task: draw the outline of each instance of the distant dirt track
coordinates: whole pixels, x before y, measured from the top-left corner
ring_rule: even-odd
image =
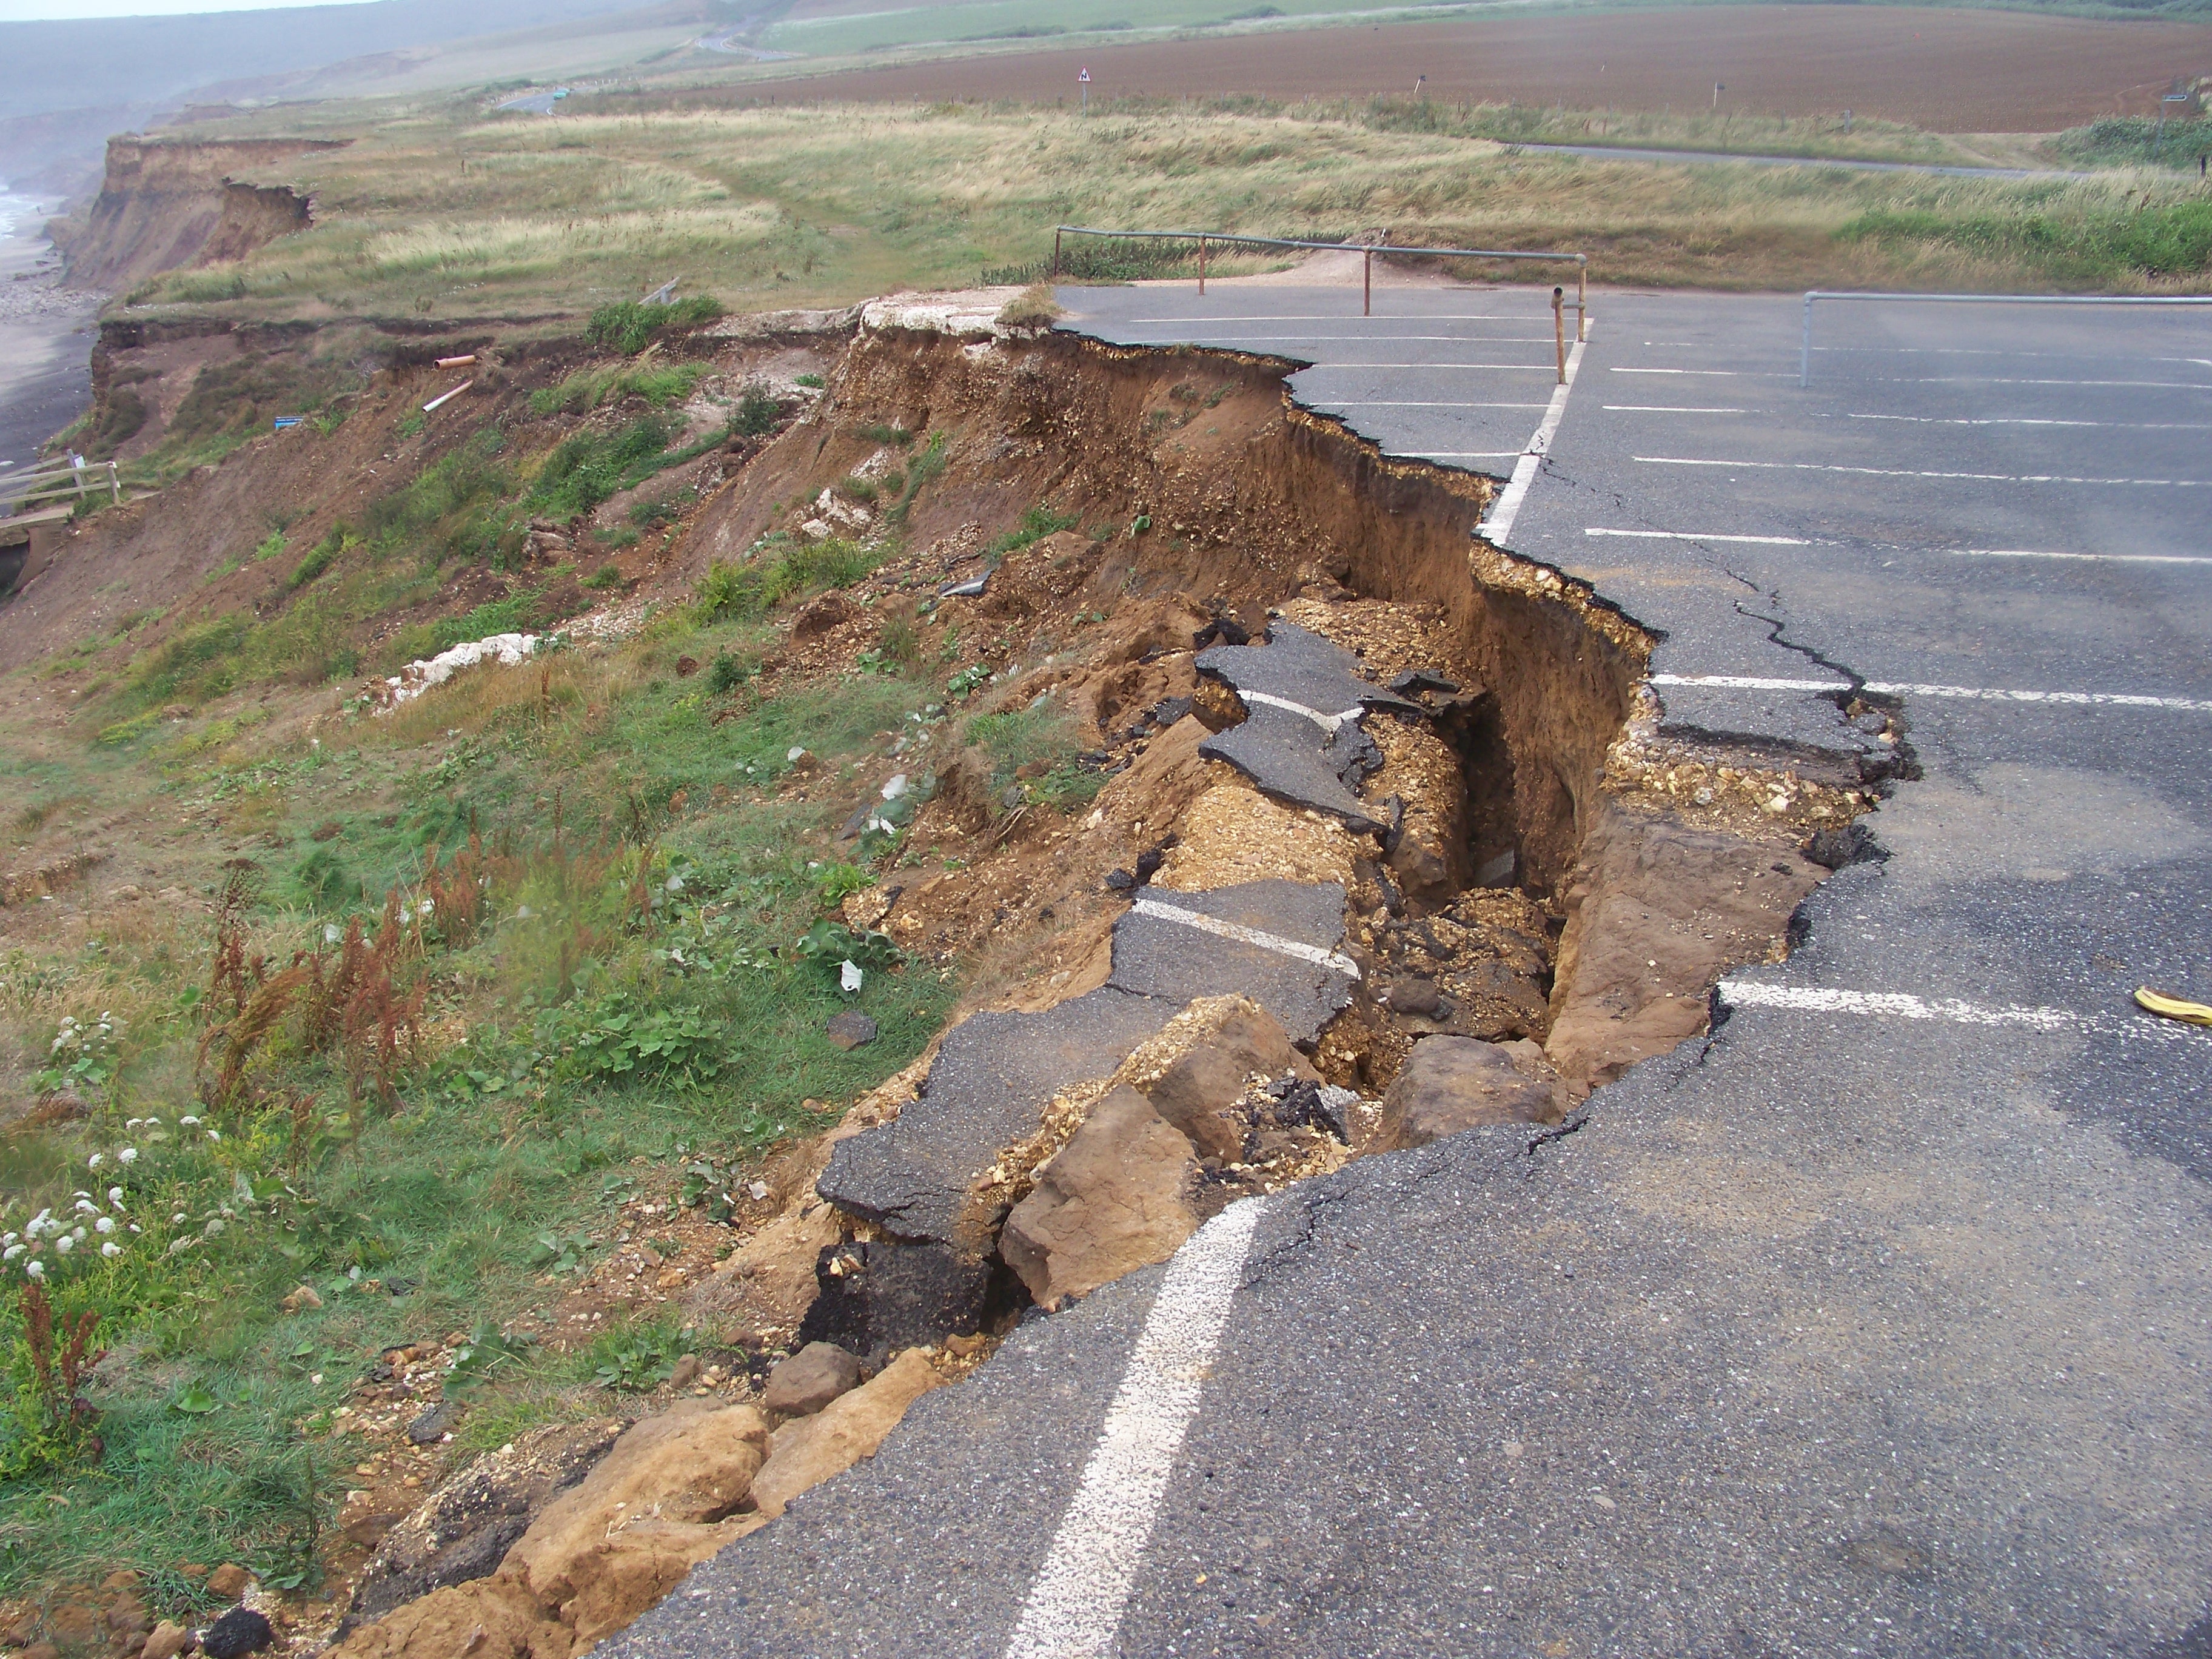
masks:
[[[1647,11],[1300,31],[949,59],[745,84],[742,94],[842,100],[974,99],[1076,100],[1078,68],[1091,69],[1093,97],[1249,95],[1290,99],[1410,93],[1417,73],[1427,75],[1426,95],[1449,101],[1503,101],[1634,110],[1705,109],[1716,81],[1725,83],[1723,107],[1795,116],[1852,111],[1948,132],[2050,131],[2112,113],[2149,113],[2175,75],[2212,73],[2212,25],[2099,21],[2008,13],[1850,5],[1708,6]]]

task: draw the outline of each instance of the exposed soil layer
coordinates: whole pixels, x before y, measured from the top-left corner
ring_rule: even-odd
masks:
[[[287,189],[234,185],[228,175],[234,170],[262,167],[314,149],[337,147],[330,142],[291,139],[182,143],[125,135],[110,139],[102,191],[81,222],[58,223],[53,236],[68,258],[70,281],[74,286],[120,289],[163,270],[242,257],[280,234],[301,228],[308,222],[309,204]]]
[[[1358,98],[1408,90],[1413,64],[1425,69],[1431,99],[1644,111],[1705,109],[1717,81],[1730,107],[1798,117],[1853,112],[1946,132],[2047,131],[2112,113],[2153,113],[2178,68],[2212,58],[2212,26],[1886,7],[1735,6],[1724,15],[1688,9],[1272,33],[948,59],[744,84],[731,94],[739,102],[774,94],[835,100],[1018,99],[1070,102],[1079,67],[1090,70],[1093,96]]]

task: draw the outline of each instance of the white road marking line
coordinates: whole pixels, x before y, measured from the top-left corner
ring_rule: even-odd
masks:
[[[1968,558],[2038,559],[2067,562],[2114,562],[2185,566],[2212,565],[2212,556],[2134,555],[2031,550],[1899,548],[1898,551]],[[1826,538],[1801,538],[1778,535],[1747,535],[1585,526],[1586,537],[1626,538],[1717,543],[1803,546],[1836,546],[1844,544]]]
[[[1553,343],[1553,335],[1509,337],[1449,335],[1406,335],[1394,334],[1337,335],[1302,332],[1287,334],[1262,334],[1237,337],[1237,344],[1286,342],[1355,342],[1374,343]],[[1208,319],[1183,319],[1192,331],[1192,337],[1201,339],[1213,337],[1218,326]]]
[[[1340,371],[1380,369],[1400,371],[1500,371],[1555,374],[1557,365],[1553,360],[1534,363],[1457,362],[1329,362],[1313,364],[1301,374],[1327,370]]]
[[[1960,425],[1972,427],[2003,425],[2063,428],[2106,428],[2118,429],[2212,431],[2212,423],[2104,422],[2035,417],[1936,417],[1882,413],[1846,413],[1845,419]]]
[[[2019,1006],[1989,1007],[1951,999],[1928,1000],[1911,994],[1864,992],[1780,986],[1755,981],[1723,980],[1717,988],[1719,998],[1725,1006],[1784,1008],[1810,1012],[1868,1013],[1923,1021],[1936,1020],[1996,1026],[2021,1025],[2048,1030],[2067,1030],[2080,1023],[2072,1013],[2052,1008]]]
[[[2212,712],[2212,700],[2133,694],[1973,688],[1939,684],[1868,681],[1862,689],[1879,695],[1990,702],[2106,707],[2152,708],[2188,712]],[[1649,677],[1650,684],[1831,693],[1851,690],[1847,682],[1804,680],[1737,676],[1654,674]]]
[[[1676,414],[1739,415],[1750,412],[1744,408],[1723,407],[1613,405],[1601,405],[1607,412],[1644,412]]]
[[[1324,731],[1334,733],[1347,720],[1357,720],[1364,712],[1364,705],[1336,713],[1321,711],[1275,694],[1253,690],[1240,690],[1238,696],[1246,703],[1257,703],[1299,714],[1320,726]]]
[[[1378,315],[1371,318],[1352,318],[1340,313],[1231,316],[1218,317],[1201,314],[1177,317],[1143,317],[1123,319],[1127,325],[1189,325],[1193,324],[1309,322],[1326,322],[1341,324],[1370,321],[1380,323],[1425,323],[1447,320],[1474,320],[1529,322],[1533,313],[1427,313]],[[1101,323],[1109,323],[1115,319],[1098,319]]]
[[[1266,931],[1251,928],[1196,911],[1184,909],[1152,898],[1140,898],[1132,907],[1133,914],[1182,926],[1322,966],[1356,981],[1362,977],[1358,964],[1346,956]]]
[[[1809,1012],[1862,1015],[1917,1021],[2101,1034],[2167,1042],[2201,1040],[2212,1035],[2212,1031],[2146,1015],[2086,1016],[2063,1009],[2021,1005],[1980,1005],[1954,998],[1925,998],[1916,994],[1781,986],[1755,981],[1723,980],[1717,988],[1720,1001],[1728,1007],[1761,1007]]]
[[[1516,458],[1522,454],[1521,451],[1480,452],[1441,452],[1424,450],[1417,453],[1408,453],[1404,459],[1439,460],[1447,459],[1503,459],[1510,457]]]
[[[1868,476],[1960,481],[2079,484],[2101,486],[2191,488],[2212,486],[2212,479],[2100,477],[2057,475],[1999,475],[1959,471],[1889,469],[1833,464],[1639,456],[1631,458],[1638,463],[1753,470],[1796,470]]]
[[[2212,556],[2107,554],[2026,550],[1941,549],[1953,556],[1979,558],[2025,558],[2076,562],[2127,562],[2160,565],[2212,565]]]
[[[1498,546],[1502,546],[1560,423],[1583,356],[1586,342],[1577,342],[1568,354],[1564,381],[1553,390],[1546,414],[1486,518],[1477,527],[1476,533]]]
[[[1103,1659],[1110,1653],[1180,1449],[1200,1403],[1201,1395],[1266,1200],[1243,1200],[1231,1205],[1199,1231],[1171,1259],[1074,1496],[1056,1531],[1006,1651],[1006,1659]]]
[[[1361,399],[1358,400],[1330,400],[1334,408],[1439,408],[1540,410],[1548,406],[1544,403],[1432,401]]]
[[[1878,383],[1936,385],[2014,385],[2212,391],[2212,382],[2167,382],[2143,380],[2050,379],[2008,377],[1958,376],[1954,377],[1873,377]]]
[[[1669,368],[1638,368],[1611,366],[1608,372],[1632,374],[1655,374],[1734,378],[1796,378],[1794,374],[1784,372],[1711,370]]]
[[[1674,531],[1586,527],[1584,534],[1590,537],[1645,538],[1717,543],[1802,546],[1814,544],[1803,538],[1788,537],[1672,532]]]

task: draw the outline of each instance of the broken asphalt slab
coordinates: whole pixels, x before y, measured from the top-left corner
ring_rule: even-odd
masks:
[[[1201,652],[1195,659],[1198,671],[1229,684],[1249,701],[1253,695],[1291,703],[1317,714],[1341,717],[1362,708],[1391,708],[1419,714],[1420,707],[1365,678],[1359,672],[1359,659],[1350,652],[1297,624],[1279,619],[1271,623],[1267,646],[1216,646]]]
[[[1323,812],[1340,819],[1355,834],[1385,832],[1390,826],[1388,814],[1358,799],[1347,786],[1346,770],[1358,781],[1358,764],[1374,745],[1349,720],[1334,730],[1325,730],[1305,714],[1252,701],[1247,720],[1200,742],[1200,755],[1226,762],[1250,778],[1261,793],[1285,804]]]
[[[1195,661],[1200,671],[1227,684],[1237,692],[1248,712],[1245,720],[1202,742],[1200,754],[1233,764],[1271,798],[1337,817],[1356,833],[1382,833],[1391,828],[1388,817],[1359,799],[1356,792],[1364,777],[1380,765],[1380,753],[1358,724],[1367,708],[1382,708],[1419,715],[1425,711],[1360,676],[1355,655],[1295,623],[1278,620],[1272,627],[1267,646],[1216,646],[1200,653]]]
[[[901,1237],[970,1247],[988,1242],[966,1238],[962,1224],[971,1186],[1001,1149],[1036,1132],[1044,1106],[1068,1083],[1108,1074],[1140,1042],[1156,1033],[1176,1011],[1175,1005],[1109,986],[1040,1012],[985,1012],[970,1017],[947,1035],[919,1095],[894,1121],[838,1143],[816,1186],[822,1197]]]
[[[1338,884],[1268,880],[1198,893],[1145,888],[1114,930],[1110,987],[1161,999],[1178,1007],[1194,999],[1235,992],[1249,997],[1279,1021],[1296,1042],[1311,1042],[1328,1019],[1348,1003],[1358,967],[1337,950],[1344,936],[1345,890]]]

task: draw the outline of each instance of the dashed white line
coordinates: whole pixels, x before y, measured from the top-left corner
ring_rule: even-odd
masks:
[[[1005,1659],[1103,1659],[1110,1653],[1180,1449],[1194,1417],[1265,1200],[1247,1200],[1231,1205],[1179,1249],[1169,1266],[1073,1498],[1054,1535],[1008,1645]]]
[[[1950,997],[1928,997],[1910,994],[1783,986],[1757,981],[1723,980],[1716,989],[1720,1002],[1729,1008],[1752,1007],[2001,1028],[2020,1028],[2053,1032],[2068,1031],[2166,1042],[2185,1042],[2212,1037],[2212,1030],[2142,1015],[2087,1015],[2043,1006],[1978,1004]]]
[[[1804,546],[1813,544],[1804,538],[1769,535],[1721,534],[1655,530],[1594,527],[1585,527],[1585,535],[1595,538],[1615,538],[1775,545]]]
[[[1362,977],[1358,965],[1348,957],[1260,929],[1255,929],[1195,911],[1184,909],[1152,898],[1138,899],[1132,907],[1133,914],[1185,927],[1321,966],[1356,981]]]
[[[2185,712],[2212,712],[2212,700],[2137,694],[1978,688],[1928,684],[1867,681],[1862,688],[1878,695],[2032,704],[2161,708]],[[1654,685],[1771,690],[1800,690],[1817,694],[1850,690],[1848,681],[1820,681],[1748,676],[1653,674],[1648,679]]]
[[[1562,420],[1585,349],[1584,342],[1577,342],[1568,354],[1564,380],[1553,392],[1546,414],[1486,518],[1477,528],[1477,532],[1495,545],[1502,546]]]
[[[2191,488],[2212,486],[2212,479],[2132,478],[2057,475],[2000,475],[1960,471],[1881,468],[1834,464],[1647,456],[1637,455],[1631,459],[1643,464],[1725,468],[1734,470],[1795,470],[1863,476],[2023,483],[2057,483],[2094,486]]]

